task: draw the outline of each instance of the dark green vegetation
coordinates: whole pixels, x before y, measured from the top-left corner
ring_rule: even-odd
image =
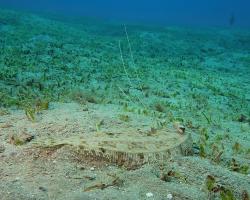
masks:
[[[236,200],[236,198],[234,196],[232,189],[228,188],[226,188],[218,182],[214,176],[210,175],[208,175],[206,179],[205,184],[206,188],[209,193],[208,199],[214,199],[216,195],[214,194],[219,193],[221,200]],[[244,200],[250,199],[249,198],[247,191],[243,190],[241,195],[241,199]]]

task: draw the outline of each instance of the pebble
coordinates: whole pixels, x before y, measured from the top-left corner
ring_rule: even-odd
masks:
[[[15,183],[13,182],[18,182],[20,179],[20,177],[17,177],[11,182]]]
[[[167,193],[167,199],[169,199],[169,200],[173,199],[173,195],[169,193],[168,195]]]
[[[90,170],[93,171],[96,169],[93,167],[91,167]]]
[[[151,198],[149,197],[153,197],[153,193],[149,192],[147,194],[146,192],[146,197]]]

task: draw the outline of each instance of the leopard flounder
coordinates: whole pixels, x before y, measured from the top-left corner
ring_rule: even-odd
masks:
[[[82,155],[94,158],[107,160],[112,163],[120,165],[125,163],[131,165],[140,165],[146,163],[156,162],[160,161],[162,162],[179,155],[187,155],[192,153],[192,143],[191,134],[187,132],[184,134],[180,134],[174,129],[168,129],[156,130],[152,135],[147,132],[139,132],[135,129],[134,131],[125,129],[118,133],[112,132],[100,132],[89,134],[84,134],[80,136],[72,136],[65,138],[56,137],[54,138],[41,138],[33,142],[36,147],[45,148],[56,147],[68,145],[76,148]]]

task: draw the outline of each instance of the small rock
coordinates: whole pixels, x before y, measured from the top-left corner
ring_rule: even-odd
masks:
[[[167,193],[167,199],[169,199],[169,200],[173,199],[173,195],[169,193],[168,195]]]
[[[14,183],[20,181],[20,177],[16,177],[12,182]]]
[[[147,194],[146,192],[146,197],[148,197],[149,198],[154,196],[153,193],[149,192]]]
[[[91,167],[90,170],[93,171],[96,169],[93,167]]]

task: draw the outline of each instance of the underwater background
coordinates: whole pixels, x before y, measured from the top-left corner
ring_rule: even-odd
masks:
[[[250,25],[250,0],[212,0],[208,1],[188,0],[139,0],[135,1],[95,0],[89,1],[69,0],[0,0],[0,200],[14,200],[57,199],[140,200],[148,199],[163,200],[169,199],[180,200],[211,200],[215,199],[230,200],[248,200],[250,191]]]
[[[103,18],[115,21],[129,21],[133,23],[139,22],[150,23],[158,23],[162,24],[175,25],[179,24],[184,25],[215,26],[227,26],[232,15],[234,15],[236,19],[235,24],[238,26],[250,26],[250,16],[249,12],[250,2],[247,0],[212,0],[208,1],[190,0],[157,0],[153,1],[149,0],[136,0],[138,1],[128,0],[124,1],[108,0],[103,1],[101,0],[74,0],[70,1],[66,0],[39,0],[35,1],[31,0],[1,0],[0,5],[6,7],[33,11],[46,12],[51,12],[59,14],[63,14],[73,16],[86,16],[98,18]]]

